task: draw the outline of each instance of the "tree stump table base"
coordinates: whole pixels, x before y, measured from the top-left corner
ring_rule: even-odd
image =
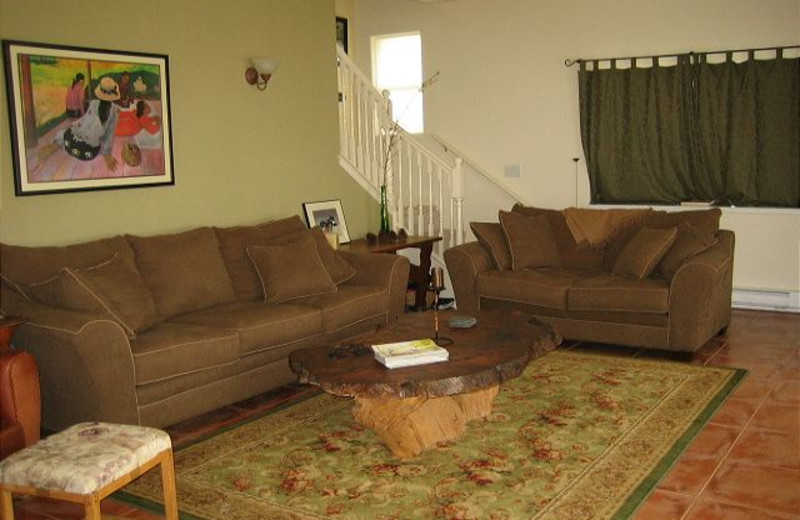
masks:
[[[359,423],[375,432],[387,448],[397,457],[403,459],[412,458],[441,442],[456,440],[462,436],[469,421],[486,418],[491,412],[493,401],[499,390],[499,386],[495,385],[470,393],[430,398],[424,396],[397,399],[385,398],[376,399],[364,398],[357,398],[352,414]]]

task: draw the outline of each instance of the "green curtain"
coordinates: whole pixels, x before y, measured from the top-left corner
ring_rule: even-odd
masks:
[[[779,58],[769,60],[751,59],[737,64],[730,58],[721,64],[707,64],[703,56],[680,55],[676,66],[659,66],[657,58],[652,67],[617,69],[612,59],[612,68],[587,70],[584,63],[579,73],[581,133],[591,188],[592,203],[649,203],[674,204],[689,200],[715,200],[722,205],[800,207],[800,60]]]

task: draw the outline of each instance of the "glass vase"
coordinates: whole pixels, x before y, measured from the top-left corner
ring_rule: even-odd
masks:
[[[380,234],[388,234],[391,230],[389,215],[389,211],[387,199],[387,193],[386,186],[382,185],[380,188]]]

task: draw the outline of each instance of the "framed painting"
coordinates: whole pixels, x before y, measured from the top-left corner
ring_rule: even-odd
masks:
[[[126,52],[4,40],[3,47],[16,192],[17,196],[104,189],[115,189],[174,184],[168,68],[168,57],[164,55]]]
[[[340,244],[350,243],[350,239],[342,207],[341,201],[337,199],[335,200],[321,201],[317,202],[303,203],[303,207],[307,223],[309,227],[318,226],[324,230],[338,234]]]

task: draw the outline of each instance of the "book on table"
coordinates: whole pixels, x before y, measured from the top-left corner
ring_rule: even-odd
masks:
[[[395,368],[447,361],[449,358],[449,352],[445,349],[439,346],[431,339],[414,340],[373,345],[372,347],[376,360],[389,368]]]

